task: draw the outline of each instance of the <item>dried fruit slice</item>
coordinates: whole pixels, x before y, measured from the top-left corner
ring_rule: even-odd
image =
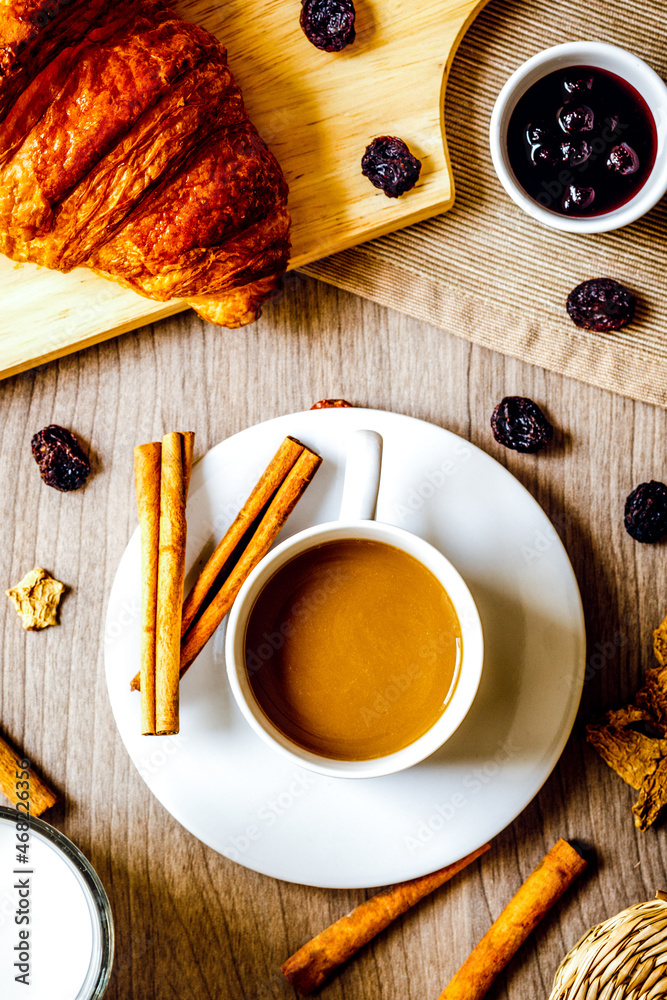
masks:
[[[491,426],[495,440],[509,449],[524,453],[534,453],[545,447],[553,438],[553,428],[538,405],[527,397],[504,397],[494,410],[491,419]]]
[[[362,161],[362,174],[368,178],[374,186],[382,190],[387,197],[396,198],[413,188],[420,176],[421,162],[410,151],[406,143],[400,138],[389,136],[382,136],[374,139],[366,149]]]
[[[569,316],[576,325],[584,329],[599,332],[615,331],[624,327],[633,319],[636,302],[634,295],[618,281],[608,278],[596,278],[581,283],[569,294],[566,306]]]
[[[31,441],[33,455],[38,465],[42,479],[48,485],[60,491],[73,491],[83,486],[91,471],[89,459],[83,451],[76,437],[68,430],[58,425],[49,425],[35,434]]]

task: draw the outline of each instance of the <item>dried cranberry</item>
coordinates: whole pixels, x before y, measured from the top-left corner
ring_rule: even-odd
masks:
[[[606,162],[608,168],[624,176],[628,176],[636,173],[640,166],[640,161],[638,156],[633,148],[624,142],[613,147]]]
[[[579,166],[588,160],[592,153],[592,147],[585,139],[579,140],[569,140],[565,141],[560,144],[560,150],[562,159],[568,166]]]
[[[567,312],[574,323],[581,328],[597,332],[604,332],[618,330],[626,326],[633,319],[636,302],[634,295],[617,280],[606,278],[597,278],[581,283],[569,295],[567,301]]]
[[[405,142],[400,138],[389,136],[381,136],[373,140],[366,149],[361,162],[362,174],[368,178],[374,186],[383,190],[387,197],[396,198],[408,191],[415,185],[420,175],[421,161],[413,156]]]
[[[73,491],[83,486],[91,471],[89,459],[82,450],[77,438],[67,429],[57,425],[49,425],[35,434],[31,440],[32,453],[38,465],[42,479],[48,485],[60,491]]]
[[[330,52],[340,51],[355,40],[355,8],[352,0],[302,0],[302,8],[300,18],[300,25],[306,36],[313,45],[322,50]]]
[[[568,186],[562,205],[564,211],[573,213],[584,211],[592,205],[595,199],[595,192],[594,188],[585,186],[580,186],[572,184]]]
[[[561,108],[558,114],[558,121],[562,130],[568,134],[586,132],[590,132],[594,129],[595,117],[593,110],[587,105],[571,105],[567,104]]]
[[[652,481],[641,484],[629,494],[626,500],[624,522],[627,532],[635,539],[640,542],[649,543],[657,542],[667,534],[667,486],[661,482]]]
[[[538,405],[528,398],[518,396],[504,397],[494,410],[491,419],[491,426],[495,440],[506,447],[524,453],[531,453],[539,451],[551,441],[553,434],[553,428]]]
[[[563,80],[562,84],[565,94],[569,97],[586,93],[592,89],[593,85],[593,76],[579,73],[579,74],[574,73],[566,76]]]
[[[343,399],[322,399],[311,406],[311,410],[330,408],[347,408],[353,405]]]

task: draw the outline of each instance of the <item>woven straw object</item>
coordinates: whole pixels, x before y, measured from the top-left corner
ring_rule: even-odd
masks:
[[[660,898],[633,906],[588,931],[564,959],[557,971],[550,1000],[665,1000],[667,996],[667,894],[659,893]]]

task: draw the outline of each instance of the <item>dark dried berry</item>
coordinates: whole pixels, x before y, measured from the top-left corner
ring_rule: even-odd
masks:
[[[667,534],[667,485],[657,481],[652,481],[641,484],[629,494],[626,501],[624,522],[627,532],[635,539],[640,542],[649,543],[657,542]]]
[[[527,125],[526,134],[526,138],[529,145],[534,146],[549,143],[554,137],[554,132],[550,125],[546,122],[537,122],[539,123]]]
[[[553,436],[553,428],[538,405],[528,398],[517,396],[503,398],[494,410],[491,419],[491,426],[495,440],[506,447],[524,453],[537,452],[548,444]]]
[[[584,211],[592,205],[595,199],[595,188],[575,185],[569,185],[563,200],[562,205],[565,212],[575,213]]]
[[[345,408],[353,406],[350,403],[343,399],[322,399],[311,406],[311,410],[315,410],[329,408]]]
[[[562,159],[568,166],[579,166],[588,160],[592,153],[592,147],[585,139],[579,140],[566,140],[560,144],[560,151]]]
[[[564,93],[569,97],[586,93],[592,89],[594,80],[592,76],[588,75],[572,73],[567,75],[562,82]]]
[[[628,176],[636,173],[640,166],[640,161],[638,156],[633,148],[624,142],[613,147],[606,162],[606,166],[610,169],[624,176]]]
[[[389,136],[381,136],[373,140],[366,149],[361,162],[363,175],[367,177],[374,186],[383,190],[386,196],[396,198],[408,191],[415,185],[420,175],[421,161],[413,156],[405,142],[400,138]]]
[[[68,429],[55,425],[49,425],[35,434],[31,440],[32,453],[38,465],[42,479],[48,485],[60,491],[73,491],[83,486],[91,471],[89,459],[82,450],[76,437]]]
[[[530,157],[533,163],[537,166],[548,166],[553,167],[559,165],[562,161],[561,151],[559,147],[553,147],[549,145],[536,145],[532,147]]]
[[[300,25],[306,36],[313,45],[322,50],[330,52],[340,51],[355,40],[355,8],[352,0],[302,0],[302,8],[300,18]]]
[[[590,132],[594,129],[595,117],[593,110],[587,105],[573,105],[567,104],[561,108],[558,114],[558,121],[562,130],[568,134],[586,132]]]
[[[632,293],[616,280],[607,278],[597,278],[581,283],[569,295],[567,301],[567,312],[574,323],[581,328],[597,332],[604,332],[618,330],[626,326],[634,316],[636,301]]]

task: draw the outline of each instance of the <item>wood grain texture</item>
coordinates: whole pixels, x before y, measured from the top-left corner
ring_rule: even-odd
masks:
[[[5,736],[31,756],[45,778],[64,800],[46,815],[89,855],[109,893],[116,923],[117,956],[109,1000],[293,1000],[277,967],[298,947],[371,893],[303,888],[246,871],[200,844],[153,799],[131,763],[114,727],[103,676],[102,631],[106,604],[117,564],[137,521],[132,482],[132,447],[177,426],[196,429],[196,457],[228,435],[260,420],[309,406],[322,397],[344,397],[356,404],[381,407],[433,421],[468,438],[510,468],[553,518],[572,558],[583,594],[589,631],[589,673],[577,726],[553,775],[523,814],[498,837],[486,857],[416,907],[358,955],[321,994],[327,1000],[434,1000],[522,882],[560,835],[594,843],[599,861],[545,920],[488,994],[490,1000],[532,1000],[548,996],[557,963],[589,926],[651,895],[667,881],[667,844],[664,826],[639,835],[629,813],[634,796],[583,741],[583,725],[591,716],[628,700],[652,660],[651,635],[667,605],[665,547],[634,544],[622,527],[623,498],[641,480],[663,477],[667,413],[530,367],[294,274],[257,326],[233,333],[214,329],[188,313],[4,381],[0,386],[0,512],[4,543],[0,549],[0,577],[8,586],[34,565],[42,565],[71,587],[61,603],[61,624],[40,634],[25,633],[8,601],[0,604],[3,643],[0,724]],[[94,473],[83,490],[66,496],[44,486],[29,451],[30,434],[50,422],[64,423],[91,445]],[[559,430],[553,448],[537,457],[505,452],[491,437],[488,417],[501,396],[527,393],[543,406]],[[149,743],[144,770],[160,768],[160,749]]]
[[[444,129],[444,93],[447,74],[464,30],[488,0],[419,0],[407,5],[399,0],[361,0],[357,5],[357,39],[341,53],[325,53],[313,47],[299,27],[299,0],[246,3],[236,0],[221,4],[203,0],[178,0],[173,6],[183,16],[204,26],[227,46],[230,65],[254,124],[279,161],[290,186],[289,206],[293,221],[291,267],[296,267],[448,210],[454,199],[454,185]],[[18,265],[0,256],[0,378],[183,309],[180,302],[153,302],[79,268],[65,276],[30,264]],[[361,175],[361,156],[372,138],[383,133],[402,137],[423,163],[420,180],[408,197],[389,199]]]

